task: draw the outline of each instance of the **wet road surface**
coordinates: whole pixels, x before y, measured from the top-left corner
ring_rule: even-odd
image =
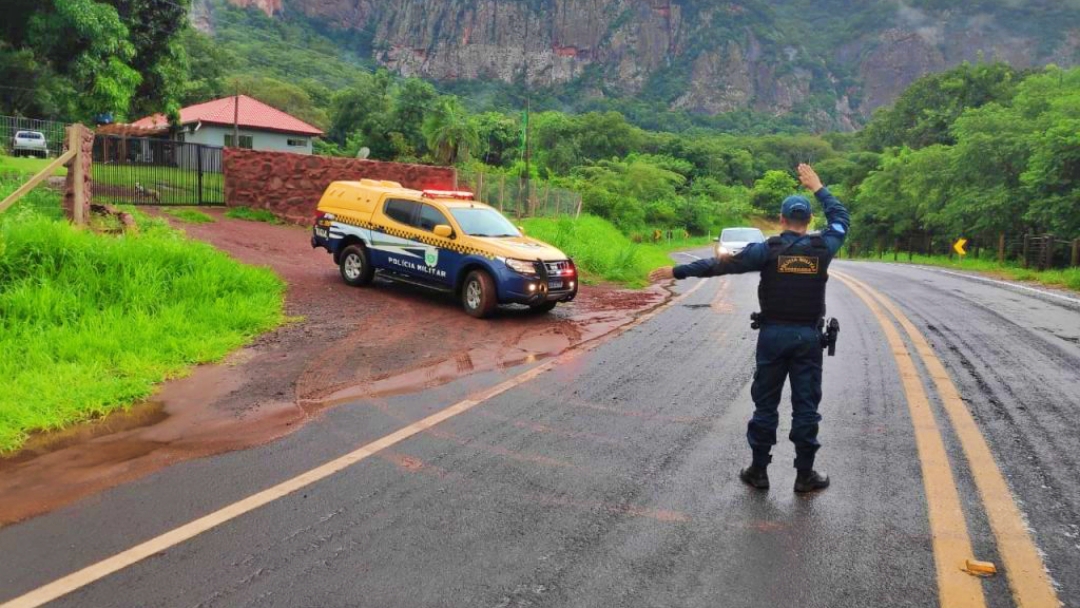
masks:
[[[978,486],[989,465],[1005,477],[1018,507],[1061,601],[1069,607],[1080,603],[1080,302],[913,267],[839,262],[833,269],[890,299],[927,340],[974,418],[995,462],[969,461],[924,361],[913,356],[917,376],[904,385],[900,360],[878,317],[847,281],[829,284],[829,313],[843,320],[838,356],[826,360],[819,467],[833,476],[833,487],[815,496],[795,496],[783,415],[768,493],[750,491],[734,477],[749,458],[744,439],[755,338],[747,319],[755,308],[756,275],[680,283],[685,296],[623,333],[560,359],[480,372],[421,392],[356,399],[328,409],[301,430],[268,445],[180,464],[0,531],[0,604],[79,571],[55,606],[748,606],[936,606],[961,564],[936,564],[936,549],[957,540],[933,535],[925,479],[946,469],[954,482],[973,558],[997,563],[999,575],[975,581],[976,594],[955,605],[1017,606],[1006,547]],[[413,433],[295,490],[102,575],[101,561],[410,427]],[[948,458],[935,469],[915,441],[930,431],[913,425],[909,382],[922,386]],[[415,425],[453,404],[464,405],[436,425]],[[896,330],[914,354],[913,339]]]

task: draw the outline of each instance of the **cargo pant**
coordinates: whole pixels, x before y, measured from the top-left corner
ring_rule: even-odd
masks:
[[[812,470],[816,453],[820,447],[817,437],[821,417],[817,411],[823,394],[821,390],[823,354],[818,328],[807,325],[766,324],[761,327],[756,352],[756,367],[751,393],[755,406],[755,411],[748,425],[747,437],[753,453],[753,464],[762,468],[771,462],[771,447],[776,444],[776,432],[779,420],[778,408],[785,380],[790,378],[792,410],[792,426],[789,438],[795,445],[795,469]]]

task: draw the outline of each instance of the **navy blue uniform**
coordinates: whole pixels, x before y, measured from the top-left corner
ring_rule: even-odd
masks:
[[[756,411],[748,425],[748,441],[753,452],[753,465],[764,468],[771,460],[771,447],[775,445],[778,422],[778,407],[785,378],[790,378],[792,395],[793,421],[789,437],[796,447],[795,467],[800,470],[811,470],[820,445],[817,439],[819,421],[818,407],[821,399],[822,351],[818,321],[824,313],[823,303],[811,298],[800,302],[801,293],[798,288],[791,290],[792,304],[813,311],[813,319],[793,320],[766,317],[760,331],[756,355],[756,369],[751,392]],[[823,206],[828,226],[819,234],[802,235],[787,231],[765,243],[751,244],[736,256],[725,259],[705,259],[673,268],[675,278],[705,277],[752,272],[772,273],[772,265],[787,260],[803,261],[812,253],[814,264],[820,264],[820,297],[822,297],[829,263],[844,243],[850,223],[849,212],[825,187],[814,194]],[[763,299],[776,297],[775,290],[768,296],[759,291]]]

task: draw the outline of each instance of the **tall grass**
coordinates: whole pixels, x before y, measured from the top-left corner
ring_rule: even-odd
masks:
[[[208,245],[188,240],[159,220],[143,225],[140,235],[101,236],[25,209],[0,216],[0,453],[16,450],[31,432],[58,428],[123,407],[150,394],[156,382],[184,374],[191,365],[216,360],[282,321],[283,283],[270,270],[244,266]]]
[[[39,185],[18,201],[5,214],[11,216],[30,210],[48,218],[59,219],[63,217],[60,194],[43,185]],[[23,174],[5,171],[0,167],[0,200],[4,199],[33,176],[30,174]],[[20,158],[19,160],[37,160]],[[1,220],[4,215],[0,215]]]
[[[634,243],[609,222],[591,215],[583,215],[579,219],[563,218],[559,219],[539,218],[526,219],[522,222],[529,236],[539,239],[557,247],[573,258],[578,267],[584,272],[583,280],[587,282],[598,280],[612,281],[635,287],[645,286],[650,270],[672,263],[664,249],[653,245]]]

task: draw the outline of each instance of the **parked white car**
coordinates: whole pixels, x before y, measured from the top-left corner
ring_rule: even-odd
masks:
[[[736,255],[742,251],[746,246],[752,243],[761,243],[766,241],[765,237],[760,229],[749,227],[725,228],[717,240],[715,252],[718,258],[723,255]]]
[[[12,149],[14,156],[32,155],[44,158],[49,155],[48,145],[44,134],[36,131],[17,131],[14,136]]]

